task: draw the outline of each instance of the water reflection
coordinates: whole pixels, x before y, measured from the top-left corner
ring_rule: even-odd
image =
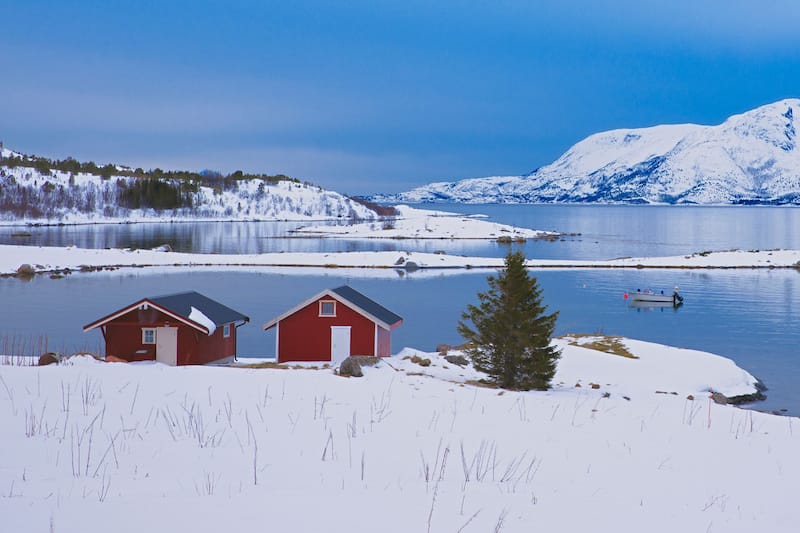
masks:
[[[520,247],[527,256],[546,259],[607,259],[630,256],[679,255],[708,250],[800,248],[800,209],[789,207],[700,207],[654,206],[496,205],[445,205],[442,209],[466,213],[486,213],[490,220],[526,227],[578,234],[552,242],[531,240]],[[0,243],[45,246],[75,245],[87,248],[151,248],[167,243],[176,251],[211,253],[323,252],[374,250],[389,251],[410,250],[481,256],[503,256],[509,251],[509,246],[490,241],[474,240],[356,240],[307,238],[287,238],[292,230],[308,222],[191,222],[45,227],[23,228],[31,237],[13,237],[21,228],[0,227]]]
[[[683,303],[675,304],[668,302],[654,302],[637,301],[629,303],[629,307],[637,310],[638,311],[652,311],[656,310],[661,311],[667,310],[677,312],[682,307]]]

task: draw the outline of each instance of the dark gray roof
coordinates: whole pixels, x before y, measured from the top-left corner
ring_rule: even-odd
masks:
[[[191,307],[196,308],[213,321],[216,326],[221,326],[228,323],[241,321],[249,322],[249,317],[231,309],[226,306],[199,293],[194,291],[156,297],[146,299],[156,304],[163,307],[182,317],[188,318],[191,312]]]
[[[333,292],[355,305],[367,313],[387,324],[391,326],[403,319],[400,316],[390,311],[376,302],[349,286],[345,285],[332,289]]]

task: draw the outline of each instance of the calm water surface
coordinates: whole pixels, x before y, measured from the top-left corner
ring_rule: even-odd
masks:
[[[724,270],[702,271],[650,270],[564,270],[537,272],[549,309],[560,311],[557,332],[601,332],[713,352],[729,357],[769,385],[768,400],[756,407],[800,415],[800,313],[800,272],[793,270]],[[393,334],[394,350],[407,345],[431,351],[438,342],[460,343],[455,327],[462,311],[486,285],[486,272],[408,276],[384,279],[349,278],[343,270],[306,276],[226,271],[157,274],[137,271],[73,275],[59,281],[40,276],[28,282],[0,278],[0,352],[5,339],[38,339],[45,331],[51,349],[68,352],[80,349],[103,350],[99,332],[81,333],[82,326],[142,297],[196,289],[252,317],[252,322],[240,329],[239,353],[243,356],[274,355],[274,333],[260,330],[263,323],[323,288],[349,283],[405,317],[405,324]],[[554,242],[530,241],[521,247],[528,257],[578,259],[684,254],[706,250],[800,248],[800,209],[791,207],[557,206],[443,205],[436,208],[465,213],[486,213],[491,220],[533,228],[580,234]],[[467,255],[503,256],[510,247],[483,241],[356,240],[287,238],[290,231],[303,223],[282,222],[218,223],[201,222],[18,228],[0,227],[0,243],[60,246],[72,244],[89,248],[120,247],[151,248],[168,242],[175,250],[211,253],[249,253],[275,251],[438,250]],[[681,309],[634,309],[622,299],[623,292],[637,288],[669,289],[678,284],[687,301]],[[23,230],[31,233],[30,237],[12,236]]]
[[[580,234],[554,242],[530,241],[522,247],[528,257],[552,259],[604,259],[628,256],[677,255],[708,250],[800,248],[800,209],[791,207],[718,207],[628,206],[500,205],[448,205],[424,206],[456,212],[488,214],[490,220],[532,228]],[[190,222],[19,228],[15,227],[0,227],[0,243],[52,246],[75,245],[88,248],[124,247],[151,248],[167,243],[177,251],[211,253],[238,253],[388,250],[444,251],[454,254],[486,256],[502,256],[508,251],[507,246],[485,241],[443,240],[366,240],[287,238],[291,230],[310,223],[286,222]],[[13,236],[21,231],[30,232],[30,237]]]
[[[794,270],[722,271],[627,270],[623,271],[564,270],[536,272],[549,308],[560,312],[556,333],[577,332],[615,334],[678,346],[709,351],[728,356],[769,385],[768,400],[755,406],[760,409],[787,409],[790,414],[800,415],[800,364],[797,356],[800,343],[800,317],[796,311],[800,302],[800,273]],[[459,343],[455,325],[467,303],[474,303],[476,293],[486,288],[486,272],[382,279],[349,278],[341,272],[310,276],[208,271],[151,275],[139,270],[111,273],[75,274],[59,281],[40,276],[27,283],[12,278],[0,279],[0,299],[3,303],[0,348],[3,337],[36,338],[46,329],[50,348],[65,352],[83,349],[102,351],[99,332],[81,333],[82,326],[140,298],[187,290],[198,290],[251,317],[251,322],[239,329],[239,353],[241,357],[274,355],[274,333],[261,331],[261,324],[324,288],[347,283],[380,301],[405,318],[403,326],[393,333],[393,350],[406,346],[432,351],[438,342]],[[623,291],[638,287],[668,288],[679,284],[687,302],[682,308],[635,309],[622,299]]]

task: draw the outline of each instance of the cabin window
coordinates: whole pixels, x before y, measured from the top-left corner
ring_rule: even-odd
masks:
[[[336,301],[319,301],[319,316],[324,317],[336,317]]]
[[[223,328],[223,337],[226,338],[230,337],[230,324],[226,324]]]
[[[142,344],[156,344],[156,330],[153,328],[142,328]]]

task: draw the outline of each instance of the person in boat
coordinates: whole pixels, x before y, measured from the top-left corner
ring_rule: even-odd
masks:
[[[673,303],[674,305],[678,305],[682,304],[683,300],[683,297],[678,294],[678,286],[674,286],[673,299]]]

